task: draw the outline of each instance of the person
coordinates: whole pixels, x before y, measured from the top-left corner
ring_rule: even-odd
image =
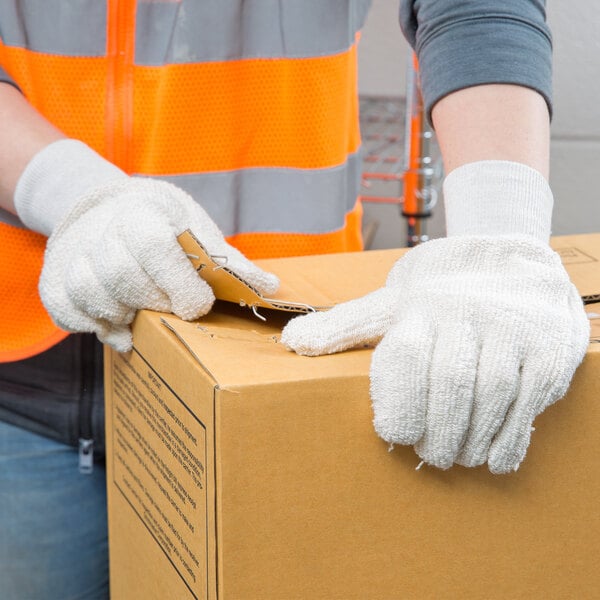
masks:
[[[4,325],[0,340],[0,502],[0,578],[3,598],[102,598],[108,595],[102,421],[102,341],[123,352],[132,346],[129,326],[139,308],[169,311],[191,320],[209,311],[214,297],[177,245],[175,236],[189,226],[212,253],[263,293],[274,293],[278,280],[253,265],[252,258],[360,249],[359,144],[355,45],[369,5],[366,0],[208,3],[152,0],[69,3],[58,1],[0,9],[0,130],[0,189]],[[437,467],[484,464],[500,474],[517,468],[526,453],[533,417],[563,394],[586,348],[587,324],[581,303],[554,253],[548,247],[552,198],[548,182],[551,41],[542,0],[468,3],[418,0],[401,2],[401,25],[418,56],[427,112],[435,128],[448,174],[444,186],[448,236],[416,247],[391,270],[386,286],[364,299],[290,321],[281,338],[290,349],[307,354],[337,351],[365,341],[379,342],[372,358],[371,389],[377,434],[390,443],[413,444],[421,459]]]

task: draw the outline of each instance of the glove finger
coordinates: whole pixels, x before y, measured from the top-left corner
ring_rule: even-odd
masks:
[[[569,301],[571,319],[562,323],[549,323],[538,328],[542,331],[551,330],[555,334],[549,339],[545,337],[540,340],[523,365],[521,376],[521,385],[517,399],[507,415],[506,419],[490,448],[488,463],[490,471],[497,473],[505,473],[517,470],[527,451],[535,417],[556,401],[564,396],[568,389],[572,378],[586,351],[589,341],[589,321],[586,316],[577,290],[571,285]]]
[[[169,298],[156,284],[137,261],[130,253],[122,238],[115,238],[111,236],[105,236],[100,247],[100,251],[95,253],[93,258],[94,268],[102,285],[110,296],[121,303],[134,309],[150,309],[165,312],[171,312],[171,303]],[[114,319],[108,319],[114,322]]]
[[[71,298],[62,284],[65,278],[63,269],[57,269],[53,257],[47,257],[41,276],[39,285],[41,299],[55,323],[66,331],[95,333],[100,341],[108,343],[121,352],[131,349],[131,332],[127,326],[116,327],[104,320],[91,318],[88,314],[82,311],[71,302]]]
[[[422,437],[425,426],[427,392],[429,372],[433,348],[434,331],[431,323],[417,315],[411,315],[392,326],[373,353],[370,375],[370,391],[374,414],[374,426],[377,434],[387,442],[401,444],[414,444]]]
[[[561,367],[557,360],[549,360],[549,357],[541,353],[534,356],[529,357],[523,365],[521,373],[521,383],[516,400],[507,413],[506,418],[490,447],[488,465],[490,471],[498,474],[516,471],[525,456],[529,444],[534,419],[544,408],[558,399],[564,394],[568,385],[568,381],[560,375]]]
[[[463,446],[456,460],[457,463],[467,467],[471,467],[487,463],[489,449],[493,439],[504,421],[507,411],[516,398],[519,386],[520,357],[518,352],[499,352],[498,348],[514,348],[515,344],[509,339],[505,343],[501,340],[495,338],[486,340],[481,349],[478,365],[473,407],[467,436]]]
[[[132,322],[135,313],[110,297],[98,282],[89,268],[89,263],[82,259],[75,259],[64,274],[64,280],[52,282],[43,275],[40,281],[40,293],[44,304],[56,323],[65,330],[76,332],[90,332],[97,333],[101,327],[98,321],[102,319],[109,319],[122,322]]]
[[[176,239],[175,235],[170,227],[165,227],[159,219],[130,229],[122,238],[126,240],[127,249],[154,283],[169,298],[171,311],[182,319],[193,320],[207,313],[211,308],[215,298],[210,286],[198,275]]]
[[[273,274],[262,270],[244,257],[240,257],[244,260],[239,259],[228,261],[229,268],[237,275],[255,289],[262,295],[267,297],[276,293],[279,288],[280,284],[279,278]]]
[[[66,272],[64,261],[61,255],[56,256],[51,248],[46,254],[44,264],[39,283],[39,290],[41,299],[46,309],[56,324],[66,331],[75,332],[84,332],[100,334],[107,328],[102,321],[94,319],[73,304],[65,286]]]
[[[128,352],[133,348],[132,333],[130,327],[125,325],[117,326],[107,323],[98,323],[98,328],[96,332],[98,338],[101,342],[109,345],[117,351],[120,352]]]
[[[66,292],[71,303],[79,312],[86,315],[95,321],[101,319],[115,323],[128,323],[132,321],[135,315],[135,311],[115,298],[101,283],[96,276],[87,257],[83,256],[74,258],[66,272],[65,286]]]
[[[464,442],[470,419],[473,402],[478,359],[478,349],[474,332],[469,324],[464,322],[456,324],[443,324],[439,326],[432,356],[429,378],[429,392],[427,404],[427,413],[424,434],[415,446],[415,451],[427,463],[442,469],[446,469],[452,466]]]
[[[153,201],[152,205],[156,213],[161,215],[157,222],[169,223],[168,231],[178,235],[189,227],[207,249],[208,253],[218,261],[220,257],[225,265],[262,294],[273,294],[279,288],[279,281],[277,277],[260,269],[250,261],[239,251],[227,243],[218,227],[205,210],[184,190],[164,181],[140,179],[136,178],[133,189],[137,191],[143,188]],[[150,223],[144,222],[142,231],[137,235],[138,239],[151,240]],[[173,303],[176,297],[168,286],[165,290]],[[202,314],[210,310],[209,306],[204,308]],[[180,314],[174,307],[173,312]],[[187,306],[182,309],[187,312]],[[184,299],[184,305],[188,304]]]
[[[301,355],[314,356],[338,352],[361,345],[376,343],[380,340],[392,324],[398,293],[384,287],[363,297],[337,305],[325,312],[318,312],[294,318],[282,330],[281,341],[287,348]]]
[[[210,248],[206,247],[209,253],[217,262],[221,262],[226,267],[247,283],[261,294],[266,296],[275,294],[280,284],[278,277],[271,273],[264,271],[248,259],[238,250],[222,239],[212,243]],[[198,235],[203,236],[200,230]],[[203,240],[202,236],[197,239]]]

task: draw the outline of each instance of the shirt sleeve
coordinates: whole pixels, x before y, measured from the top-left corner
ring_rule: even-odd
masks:
[[[543,96],[552,115],[552,42],[551,33],[546,21],[545,0],[539,0],[444,0],[400,0],[400,22],[403,33],[415,51],[419,62],[420,83],[426,111],[430,121],[432,108],[440,99],[454,91],[478,85],[499,83],[521,85],[535,90]]]

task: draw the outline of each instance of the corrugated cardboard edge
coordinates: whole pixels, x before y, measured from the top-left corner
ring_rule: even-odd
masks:
[[[288,286],[288,281],[282,281],[281,291],[272,298],[265,298],[258,291],[228,268],[218,257],[213,257],[189,229],[178,236],[178,240],[196,270],[211,286],[218,299],[250,307],[258,318],[262,318],[256,309],[261,307],[276,310],[303,313],[330,309],[336,302],[329,297],[324,303],[322,297],[318,303],[308,299],[312,283],[306,280],[300,282],[300,292],[297,285]],[[582,277],[582,269],[597,269],[600,251],[600,236],[596,234],[581,234],[568,236],[558,236],[551,238],[550,245],[560,256],[564,266],[577,284],[584,304],[600,303],[600,288],[589,289],[587,278]],[[283,259],[257,261],[258,265],[269,271],[269,265],[281,264],[281,260],[288,262],[298,260],[298,257]],[[388,250],[396,258],[408,248]],[[312,256],[299,259],[310,262],[317,257]],[[364,256],[365,252],[352,254]]]
[[[590,344],[600,344],[600,303],[595,304],[590,304],[586,307],[586,311],[590,320],[591,329],[590,340]]]
[[[314,305],[284,297],[276,298],[267,298],[263,296],[251,285],[231,270],[225,264],[221,264],[210,255],[206,249],[189,229],[178,236],[178,240],[197,272],[212,288],[216,298],[251,308],[256,315],[261,318],[256,309],[260,307],[291,312],[304,313],[326,310],[332,306],[329,305]]]

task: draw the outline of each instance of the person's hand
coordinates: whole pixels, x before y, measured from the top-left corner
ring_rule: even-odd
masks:
[[[282,343],[301,354],[317,356],[381,340],[373,353],[370,377],[375,429],[379,436],[393,444],[414,444],[416,452],[427,463],[445,469],[456,463],[469,467],[487,463],[493,473],[506,473],[518,468],[526,453],[535,417],[565,393],[589,342],[589,324],[580,298],[556,254],[548,246],[534,224],[525,234],[506,234],[502,224],[498,235],[473,235],[469,228],[482,229],[475,213],[466,231],[453,221],[452,206],[448,227],[459,235],[427,242],[409,251],[391,270],[385,286],[365,297],[339,305],[330,310],[293,319],[282,332]],[[470,187],[454,177],[446,189],[446,201],[453,204],[454,184],[463,189]],[[543,194],[534,189],[536,211],[543,203]],[[534,176],[533,188],[544,187]],[[506,223],[506,229],[515,229],[512,223]],[[489,172],[485,180],[493,186]],[[472,213],[478,210],[469,202]]]
[[[541,243],[527,238],[463,238],[432,240],[409,251],[392,269],[385,287],[363,298],[338,305],[329,311],[292,319],[282,333],[282,343],[301,354],[316,355],[335,352],[383,338],[374,351],[371,368],[371,392],[376,433],[390,444],[415,444],[415,450],[425,462],[444,469],[455,463],[472,466],[488,462],[491,472],[504,473],[517,468],[526,453],[534,417],[566,392],[569,382],[586,349],[590,329],[579,296],[567,276],[557,255]]]
[[[39,287],[43,303],[57,325],[68,331],[96,333],[99,339],[120,351],[128,351],[132,345],[130,325],[138,309],[150,309],[174,313],[183,319],[192,320],[208,313],[215,299],[211,288],[197,273],[177,241],[177,235],[189,228],[211,254],[260,292],[266,294],[274,293],[279,283],[275,276],[261,270],[226,242],[217,226],[200,206],[184,191],[167,182],[127,176],[117,171],[106,177],[108,183],[87,184],[87,193],[74,199],[71,206],[52,229],[47,245]],[[60,181],[51,187],[60,189]]]
[[[262,293],[272,294],[279,286],[276,277],[261,270],[225,241],[220,231],[202,208],[182,190],[167,182],[137,178],[127,179],[96,189],[80,200],[52,234],[48,242],[39,287],[42,300],[49,313],[60,327],[72,331],[93,331],[99,339],[120,351],[128,351],[132,344],[129,326],[137,310],[144,308],[173,313],[186,320],[196,319],[209,311],[215,299],[210,286],[198,275],[175,238],[187,228],[191,229],[212,256],[217,256],[231,270]]]

